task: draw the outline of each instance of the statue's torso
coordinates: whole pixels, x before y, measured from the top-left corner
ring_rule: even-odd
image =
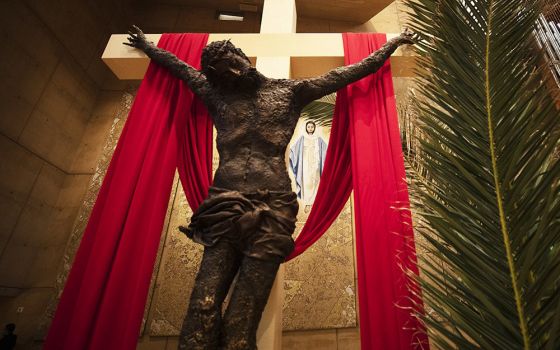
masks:
[[[247,92],[237,92],[225,94],[214,93],[207,102],[217,130],[217,146],[220,158],[219,166],[215,174],[213,186],[247,192],[265,189],[279,191],[291,191],[291,183],[287,172],[286,155],[286,150],[295,129],[301,108],[295,104],[293,85],[293,81],[287,80],[266,79],[257,91]]]

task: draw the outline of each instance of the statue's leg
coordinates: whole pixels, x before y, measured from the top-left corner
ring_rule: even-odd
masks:
[[[238,270],[242,255],[226,239],[221,239],[213,247],[205,247],[202,260],[192,292],[188,309],[181,331],[178,350],[211,350],[218,349],[221,330],[221,314],[222,304],[228,292],[230,286]]]
[[[222,345],[221,349],[228,350],[251,350],[256,349],[256,333],[264,308],[265,307],[280,264],[280,260],[263,260],[245,256],[241,264],[237,281],[233,289],[231,298],[224,316],[223,324]]]

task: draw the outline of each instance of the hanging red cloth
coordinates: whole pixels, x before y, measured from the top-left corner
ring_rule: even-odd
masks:
[[[354,209],[356,232],[358,288],[361,344],[362,350],[389,350],[428,349],[428,341],[423,327],[413,315],[412,309],[415,303],[421,302],[409,288],[414,284],[407,277],[404,270],[417,271],[413,231],[411,223],[404,165],[390,65],[388,61],[378,72],[344,88],[338,92],[326,159],[317,195],[308,219],[296,241],[296,248],[287,260],[292,259],[304,251],[322,236],[338,215],[347,201],[352,188],[354,189]],[[343,34],[346,65],[358,62],[381,47],[387,41],[384,34],[348,34]]]
[[[350,121],[352,168],[354,193],[359,307],[361,340],[362,349],[389,350],[422,349],[421,344],[427,349],[427,338],[419,321],[413,314],[414,302],[420,302],[409,287],[412,283],[403,270],[408,270],[417,273],[415,249],[401,141],[390,66],[388,61],[378,72],[348,86],[345,90]],[[382,46],[386,41],[385,35],[361,34],[344,34],[345,64],[351,64],[359,61]]]
[[[212,125],[205,109],[199,101],[193,101],[193,95],[186,85],[157,64],[151,63],[139,89],[100,190],[69,275],[54,318],[44,345],[45,350],[84,350],[88,349],[119,350],[136,348],[146,300],[172,185],[175,169],[179,168],[181,180],[190,205],[195,209],[205,197],[211,181]],[[198,69],[202,50],[208,41],[208,34],[164,34],[157,45],[172,52]]]

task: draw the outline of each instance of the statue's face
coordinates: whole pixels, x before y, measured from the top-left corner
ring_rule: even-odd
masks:
[[[309,135],[312,135],[314,133],[315,129],[315,125],[313,123],[309,123],[307,124],[306,125],[306,130]]]
[[[254,85],[256,74],[256,69],[252,67],[248,61],[242,57],[232,52],[228,52],[213,62],[212,66],[216,76],[223,85],[235,87],[246,87]]]

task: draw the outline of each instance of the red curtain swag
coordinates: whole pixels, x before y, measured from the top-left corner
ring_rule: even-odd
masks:
[[[296,241],[296,249],[286,260],[294,259],[322,236],[339,214],[353,189],[356,236],[358,288],[361,346],[365,350],[387,350],[428,349],[428,341],[421,324],[413,315],[412,308],[421,302],[417,296],[418,289],[406,275],[406,269],[418,274],[404,165],[390,65],[389,60],[378,72],[338,91],[330,138],[324,167],[316,198],[307,221]],[[346,65],[358,62],[387,42],[385,34],[357,34],[345,33],[343,37]]]
[[[205,197],[211,180],[212,138],[212,124],[204,108],[184,83],[173,77],[163,68],[151,63],[137,94],[97,198],[44,345],[45,350],[74,350],[78,349],[119,350],[136,348],[146,300],[169,199],[175,168],[179,168],[180,178],[190,205],[197,208]],[[208,34],[163,34],[157,46],[167,49],[195,67],[199,67],[202,49],[206,46]]]
[[[184,84],[173,77],[163,68],[151,63],[134,102],[96,201],[43,349],[52,350],[97,349],[135,349],[171,188],[174,171],[178,167],[181,182],[190,206],[196,209],[204,198],[211,183],[212,142],[212,125],[205,109]],[[302,253],[324,233],[339,214],[354,188],[361,343],[364,350],[390,350],[419,349],[418,344],[428,344],[420,323],[411,314],[412,302],[419,302],[407,287],[408,281],[403,269],[417,271],[402,153],[389,62],[378,73],[339,91],[325,166],[316,199],[308,220],[296,242],[296,249],[288,260]],[[158,44],[192,65],[199,68],[201,52],[207,41],[208,34],[164,34]],[[383,34],[344,34],[345,64],[356,62],[381,46],[386,40]]]

